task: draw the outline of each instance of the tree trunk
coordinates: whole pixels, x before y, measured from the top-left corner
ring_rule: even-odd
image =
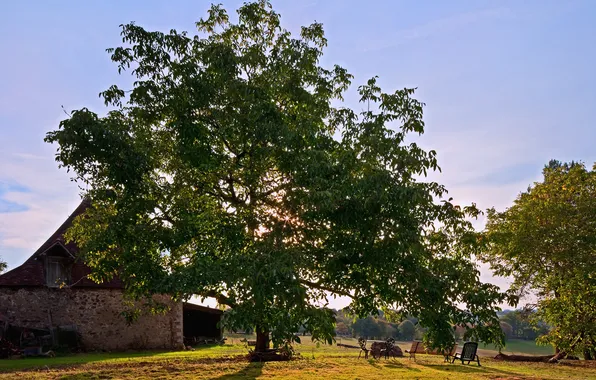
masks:
[[[258,352],[266,352],[269,347],[269,331],[267,331],[261,327],[257,325],[256,332],[256,342],[255,351]]]

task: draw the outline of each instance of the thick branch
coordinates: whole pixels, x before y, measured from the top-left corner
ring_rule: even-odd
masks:
[[[236,156],[237,157],[238,157],[238,153],[234,152],[236,151],[232,149],[232,148],[227,141],[227,140],[222,137],[221,139],[224,145],[228,150],[230,152]]]
[[[205,292],[200,294],[201,296],[215,298],[219,304],[225,305],[233,308],[234,307],[236,306],[236,303],[228,297],[222,294],[212,290],[212,291]]]
[[[227,179],[228,187],[230,194],[231,198],[235,201],[233,202],[239,203],[240,201],[237,196],[234,187],[233,178],[231,174],[230,173]]]
[[[245,204],[235,197],[229,196],[220,191],[216,192],[212,191],[205,191],[205,193],[217,199],[219,199],[229,203],[237,207],[244,205]]]
[[[167,211],[162,207],[158,205],[158,206],[155,207],[160,211],[161,211],[162,215],[161,217],[156,217],[159,219],[170,222],[170,223],[174,224],[174,220],[173,219],[169,214],[169,212],[165,212]]]
[[[345,296],[350,298],[354,298],[355,297],[351,294],[347,292],[335,289],[333,289],[319,283],[317,283],[305,280],[300,280],[300,283],[307,286],[311,288],[313,288],[326,291],[337,295]]]

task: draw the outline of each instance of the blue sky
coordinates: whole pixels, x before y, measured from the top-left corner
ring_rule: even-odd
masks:
[[[354,89],[373,75],[380,75],[379,82],[386,91],[404,87],[418,87],[418,97],[426,103],[427,133],[418,140],[425,148],[437,150],[443,173],[432,177],[444,183],[458,203],[476,202],[481,207],[504,208],[532,182],[539,179],[542,166],[551,158],[584,161],[591,165],[596,159],[596,72],[596,1],[504,1],[397,1],[281,0],[272,2],[287,29],[293,31],[315,20],[324,24],[329,43],[322,63],[343,65],[356,77],[346,102],[358,110]],[[114,83],[128,83],[128,78],[119,77],[105,50],[120,43],[118,24],[134,21],[149,29],[194,31],[194,22],[205,14],[209,1],[94,1],[23,1],[4,1],[0,6],[0,144],[0,254],[12,268],[23,262],[62,222],[79,202],[78,189],[64,170],[59,170],[53,159],[55,148],[44,143],[42,137],[66,116],[60,106],[70,111],[84,106],[102,113],[98,93]],[[506,280],[493,278],[483,269],[483,279],[505,286]],[[237,9],[240,1],[223,1],[227,10]]]

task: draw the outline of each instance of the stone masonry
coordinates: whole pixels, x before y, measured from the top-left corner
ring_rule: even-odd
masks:
[[[171,303],[171,310],[165,314],[155,314],[143,313],[138,320],[129,325],[121,314],[126,308],[123,302],[123,293],[121,289],[103,288],[99,289],[79,288],[62,289],[48,288],[0,288],[0,314],[10,324],[23,327],[45,329],[49,328],[50,318],[53,327],[76,325],[82,337],[82,343],[85,349],[123,350],[130,349],[177,349],[183,346],[182,303]],[[167,299],[163,296],[161,302]]]

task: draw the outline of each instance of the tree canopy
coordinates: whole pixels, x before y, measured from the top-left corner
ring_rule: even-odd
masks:
[[[5,271],[7,267],[7,263],[3,261],[2,260],[1,258],[0,261],[0,273],[1,273]]]
[[[548,334],[549,330],[548,325],[534,314],[536,312],[526,309],[525,309],[511,311],[500,317],[501,323],[507,323],[511,328],[511,338],[526,340],[535,340],[539,337]],[[504,332],[507,338],[507,332]]]
[[[401,338],[407,340],[413,340],[416,330],[415,326],[411,321],[406,319],[407,320],[405,320],[399,324],[399,333]]]
[[[531,292],[537,296],[536,313],[532,314],[536,320],[541,319],[552,327],[551,332],[540,339],[566,352],[584,353],[587,357],[594,356],[596,343],[596,169],[588,170],[583,163],[563,163],[552,160],[544,169],[542,182],[536,183],[520,194],[511,207],[501,213],[493,209],[489,210],[485,234],[489,246],[482,256],[497,275],[513,277],[512,289],[520,294]]]
[[[79,244],[97,282],[119,274],[129,294],[139,297],[163,292],[181,300],[194,295],[214,298],[231,308],[223,322],[229,329],[257,327],[257,349],[265,348],[270,335],[275,344],[296,341],[298,328],[305,328],[315,339],[332,341],[335,315],[327,306],[330,295],[350,297],[350,312],[363,317],[381,309],[392,309],[403,315],[415,315],[428,330],[425,338],[434,345],[448,346],[453,342],[453,324],[473,325],[478,339],[503,342],[495,306],[508,298],[495,286],[480,282],[477,266],[470,258],[477,245],[469,218],[479,213],[475,206],[460,207],[447,200],[444,185],[419,179],[438,167],[435,151],[423,151],[409,136],[424,133],[423,104],[414,98],[414,88],[384,93],[374,77],[358,88],[362,110],[352,110],[341,103],[353,77],[342,66],[324,67],[319,62],[327,43],[320,23],[302,27],[298,38],[281,27],[280,17],[265,0],[240,7],[235,24],[221,6],[212,6],[207,17],[196,24],[199,33],[148,31],[133,23],[122,26],[123,46],[108,50],[120,73],[130,71],[135,81],[130,91],[113,86],[100,94],[109,110],[103,117],[86,108],[73,111],[45,141],[58,144],[57,162],[72,172],[93,205],[75,224],[69,235]]]

